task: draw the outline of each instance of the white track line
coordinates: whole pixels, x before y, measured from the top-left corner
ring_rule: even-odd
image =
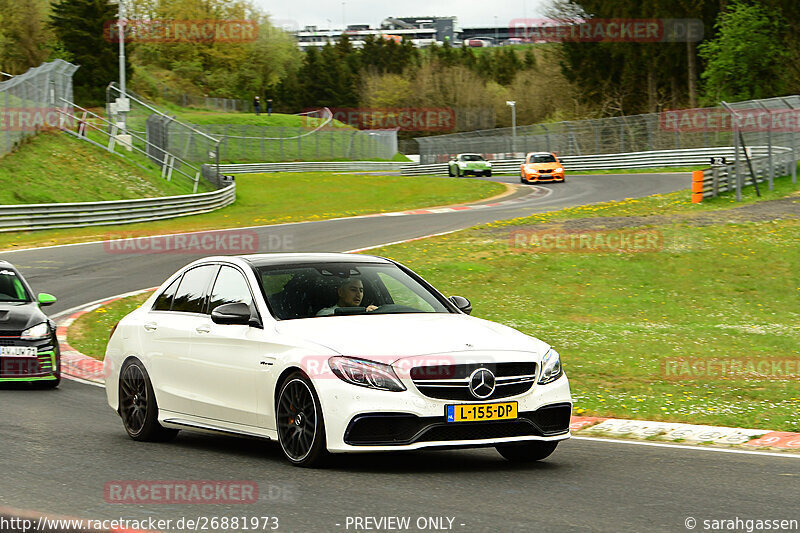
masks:
[[[574,436],[569,440],[583,440],[595,442],[602,442],[616,444],[625,444],[668,448],[672,448],[686,450],[704,451],[736,454],[755,455],[781,457],[800,459],[800,454],[747,450],[720,448],[697,446],[663,443],[642,441],[635,441],[620,439],[592,437],[578,436]]]
[[[62,373],[62,378],[66,379],[80,383],[90,385],[101,388],[105,389],[105,384],[101,383],[98,383],[86,380]]]
[[[374,245],[367,247],[345,251],[344,253],[357,253],[368,250],[394,245],[401,244],[413,241],[420,240],[433,237],[441,236],[461,231],[468,228],[463,228],[454,230],[421,236],[403,240]]]

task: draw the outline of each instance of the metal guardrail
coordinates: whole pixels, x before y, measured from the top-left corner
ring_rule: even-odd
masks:
[[[711,157],[722,157],[731,158],[735,156],[733,147],[714,147],[677,150],[668,150],[610,154],[600,154],[580,156],[565,156],[559,158],[567,171],[623,169],[697,166],[706,165]],[[409,165],[401,168],[402,175],[419,175],[432,174],[447,175],[447,163],[438,163],[423,165]],[[516,159],[496,160],[492,161],[493,173],[514,175],[519,174],[523,158]],[[764,146],[748,147],[748,153],[753,157],[760,157],[768,154],[768,147]]]
[[[720,164],[692,173],[692,203],[700,203],[703,199],[715,197],[722,193],[737,191],[744,187],[754,185],[754,180],[747,163],[737,170],[736,163]],[[791,148],[787,147],[773,147],[773,154],[751,159],[752,170],[755,175],[755,183],[769,183],[771,189],[772,181],[776,176],[791,175],[795,184],[797,177],[797,167]]]
[[[348,171],[400,171],[409,162],[385,162],[363,161],[345,161],[341,162],[297,162],[275,163],[229,164],[219,165],[220,174],[287,172]]]
[[[113,201],[70,203],[5,205],[0,206],[0,232],[25,231],[122,224],[154,221],[204,213],[224,207],[233,203],[236,197],[235,183],[224,188],[210,192],[177,196]]]

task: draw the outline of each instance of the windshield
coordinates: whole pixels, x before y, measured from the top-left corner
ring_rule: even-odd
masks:
[[[443,313],[450,312],[442,301],[417,281],[393,264],[348,263],[319,263],[304,265],[259,267],[257,270],[264,294],[275,317],[281,320],[356,314]]]
[[[26,302],[31,300],[24,286],[15,271],[7,269],[0,269],[0,302]]]
[[[484,159],[481,155],[475,154],[469,154],[465,155],[462,155],[461,158],[462,161],[484,161]]]
[[[532,155],[529,159],[529,163],[555,163],[556,159],[553,155],[549,154],[544,155]]]

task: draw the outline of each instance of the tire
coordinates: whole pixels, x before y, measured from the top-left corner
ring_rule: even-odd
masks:
[[[462,177],[462,175],[460,167],[456,166],[456,177]]]
[[[483,174],[487,177],[491,177],[492,175],[492,171],[490,170],[488,171],[487,171]]]
[[[179,430],[162,427],[158,421],[158,407],[152,385],[144,365],[138,359],[130,359],[124,363],[120,372],[119,387],[119,412],[126,431],[131,438],[138,441],[161,442],[170,440],[177,436]]]
[[[512,462],[526,463],[538,461],[546,458],[554,452],[558,444],[558,441],[536,441],[520,444],[512,444],[496,446],[496,450],[506,459]]]
[[[523,176],[521,174],[520,178],[520,182],[524,184],[526,184],[527,183]]]
[[[284,455],[293,465],[301,467],[318,467],[323,465],[329,457],[326,445],[324,419],[319,399],[309,379],[303,373],[295,372],[286,378],[281,385],[276,404],[276,422],[279,442]]]
[[[453,171],[452,166],[448,165],[448,176],[450,177],[454,177],[454,175]]]

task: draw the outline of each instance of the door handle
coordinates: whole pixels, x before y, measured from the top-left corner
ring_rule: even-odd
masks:
[[[155,331],[158,327],[156,322],[148,322],[143,325],[144,329],[147,331]]]
[[[196,332],[200,334],[210,333],[210,326],[208,325],[201,325],[196,328]]]

